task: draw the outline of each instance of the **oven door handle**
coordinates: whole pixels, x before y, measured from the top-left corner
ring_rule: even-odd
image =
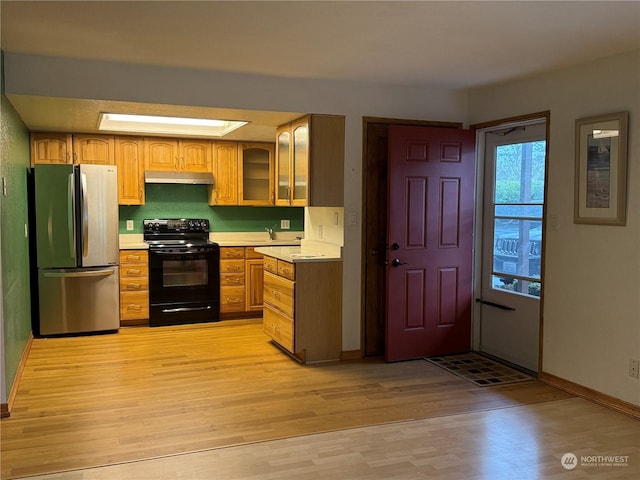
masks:
[[[183,251],[170,251],[154,250],[150,250],[150,254],[167,256],[172,255],[200,255],[210,253],[215,250]]]
[[[162,313],[180,313],[194,311],[210,310],[213,307],[209,306],[203,306],[201,307],[186,307],[172,308],[164,309],[163,308]]]

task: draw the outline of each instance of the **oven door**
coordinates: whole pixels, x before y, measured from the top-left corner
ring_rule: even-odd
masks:
[[[220,292],[219,283],[219,248],[213,248],[190,250],[186,248],[150,248],[149,253],[150,324],[152,326],[169,325],[218,320]]]

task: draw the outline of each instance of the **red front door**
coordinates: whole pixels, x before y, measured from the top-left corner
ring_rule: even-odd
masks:
[[[390,126],[389,132],[388,261],[387,273],[386,360],[393,361],[468,351],[471,343],[473,225],[475,202],[474,190],[475,168],[475,132],[453,129],[405,126]]]

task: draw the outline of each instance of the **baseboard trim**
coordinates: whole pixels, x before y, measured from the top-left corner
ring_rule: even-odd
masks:
[[[362,352],[359,348],[358,350],[345,351],[341,351],[340,358],[341,361],[351,361],[360,360],[364,357],[362,357]]]
[[[0,406],[0,417],[3,418],[9,417],[12,409],[25,366],[28,357],[31,349],[34,337],[32,333],[30,333],[26,344],[23,350],[21,357],[8,399],[7,403]]]
[[[630,403],[595,390],[545,372],[540,372],[538,378],[539,381],[557,388],[564,391],[581,397],[598,404],[632,417],[637,420],[640,420],[640,406]]]

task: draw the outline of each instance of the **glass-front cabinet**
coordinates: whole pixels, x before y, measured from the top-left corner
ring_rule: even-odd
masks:
[[[242,205],[274,205],[273,184],[274,147],[273,143],[242,143],[238,145],[239,187],[239,203]]]
[[[277,175],[276,198],[276,205],[290,205],[290,162],[291,140],[290,125],[287,124],[278,128],[277,132],[276,153],[276,169]]]
[[[291,202],[292,205],[307,205],[308,193],[309,147],[309,127],[307,119],[292,124],[293,144],[293,150],[292,154],[293,160],[293,170],[292,174],[293,180],[293,186]]]
[[[304,206],[308,205],[309,139],[309,117],[304,117],[289,124],[280,127],[277,132],[276,156],[277,166],[277,194],[276,205]]]
[[[310,114],[278,128],[276,132],[276,204],[296,206],[344,206],[344,159],[345,137],[345,120],[344,116]]]

